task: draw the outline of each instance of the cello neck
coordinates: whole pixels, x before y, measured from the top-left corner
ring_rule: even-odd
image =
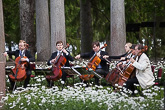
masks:
[[[56,59],[55,63],[57,63],[59,59],[62,54],[62,51],[70,46],[69,45],[67,42],[67,45],[65,47],[64,46],[57,57],[56,55]]]
[[[95,53],[91,58],[89,61],[91,62],[95,57],[97,54],[97,53],[101,51],[101,49],[105,48],[107,45],[108,44],[104,44],[104,46],[103,46],[97,51]]]

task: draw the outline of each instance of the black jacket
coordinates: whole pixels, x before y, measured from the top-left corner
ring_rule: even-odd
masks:
[[[102,69],[106,70],[104,71],[109,71],[109,68],[107,62],[103,57],[104,55],[108,55],[108,53],[104,51],[100,51],[100,55],[101,55],[100,59],[101,59],[100,65],[102,66]],[[91,52],[89,52],[80,54],[81,58],[90,58],[96,53],[93,51]]]
[[[25,51],[25,55],[29,60],[29,62],[34,62],[35,60],[35,58],[31,55],[30,51],[26,50]],[[19,50],[15,50],[17,51],[8,51],[7,54],[12,55],[14,55],[16,60],[17,57],[19,57]],[[30,63],[28,63],[28,65],[26,69],[29,70],[30,70]]]
[[[131,53],[129,52],[125,52],[127,53],[117,56],[109,56],[108,60],[111,61],[111,59],[120,59],[121,57],[125,57]]]
[[[119,58],[124,57],[128,54],[126,53],[118,56],[109,56],[108,60],[109,58],[109,60],[114,59],[121,59]]]
[[[63,55],[66,59],[67,60],[65,66],[68,67],[70,66],[69,61],[74,61],[74,59],[70,54],[68,51],[69,54],[67,56],[64,52]],[[47,63],[47,65],[51,65],[50,61],[56,57],[57,55],[57,51],[53,53],[52,54],[50,58]]]

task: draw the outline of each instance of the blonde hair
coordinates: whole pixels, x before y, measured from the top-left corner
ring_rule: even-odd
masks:
[[[19,43],[27,43],[23,40],[20,40]]]
[[[128,45],[131,49],[132,43],[126,43],[126,45]]]

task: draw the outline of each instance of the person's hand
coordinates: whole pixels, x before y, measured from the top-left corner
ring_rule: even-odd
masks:
[[[125,60],[126,58],[125,57],[121,57],[120,60]]]
[[[76,56],[75,59],[79,59],[80,58],[80,54]]]
[[[24,68],[25,65],[23,64],[22,63],[21,68]]]
[[[8,56],[7,52],[5,52],[1,54],[4,55],[6,58]]]
[[[52,58],[51,63],[55,63],[56,59],[57,58],[53,59]]]
[[[21,58],[21,61],[27,61],[27,59],[25,58]]]
[[[132,58],[130,58],[130,61],[133,63],[136,61]]]
[[[65,50],[67,49],[63,49],[63,51],[66,55],[67,54],[69,53]]]
[[[105,58],[105,59],[110,57],[108,55],[104,55],[103,58]]]
[[[100,57],[101,57],[100,53],[97,53],[97,56]]]

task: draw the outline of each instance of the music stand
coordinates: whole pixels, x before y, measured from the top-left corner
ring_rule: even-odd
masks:
[[[81,73],[80,73],[75,69],[72,67],[61,67],[61,69],[69,75],[81,75]]]
[[[102,76],[101,76],[91,69],[87,70],[86,69],[86,68],[78,66],[76,67],[62,67],[63,72],[64,71],[69,75],[79,75],[79,76],[88,74],[89,75],[93,74],[97,77],[101,79],[102,79]]]

